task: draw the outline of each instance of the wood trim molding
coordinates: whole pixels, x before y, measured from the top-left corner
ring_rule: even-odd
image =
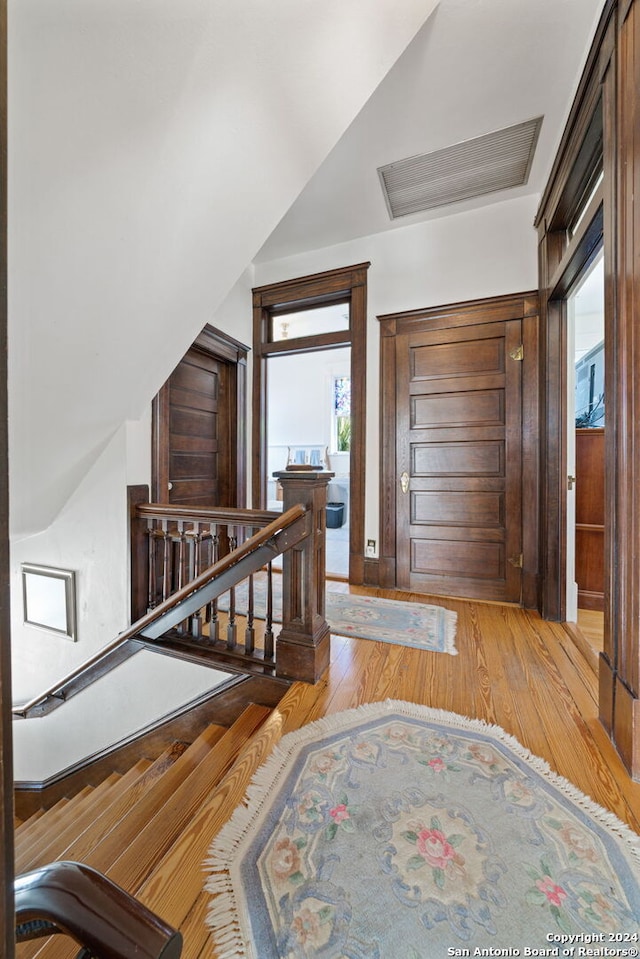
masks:
[[[294,278],[254,288],[254,298],[258,298],[261,307],[281,306],[285,304],[290,308],[300,301],[308,301],[314,298],[325,300],[331,295],[349,294],[353,288],[366,282],[366,274],[371,262],[362,263],[321,272],[307,276]]]
[[[476,300],[463,301],[445,305],[395,313],[379,315],[378,320],[385,336],[394,336],[398,334],[411,332],[415,328],[433,330],[452,327],[451,319],[455,317],[455,326],[459,327],[489,322],[500,322],[538,313],[538,295],[536,290],[510,295],[504,295]]]
[[[553,229],[552,224],[561,196],[566,190],[568,178],[574,168],[592,118],[599,95],[599,88],[610,63],[615,47],[616,10],[619,0],[606,0],[589,54],[574,99],[556,157],[535,218],[535,227],[545,229]]]
[[[564,435],[566,429],[564,368],[565,362],[563,300],[578,269],[590,260],[589,238],[603,237],[605,271],[605,362],[607,417],[605,436],[605,522],[604,647],[599,666],[599,715],[633,777],[640,777],[640,639],[637,628],[640,606],[637,584],[640,577],[639,523],[640,511],[640,471],[635,454],[640,403],[635,385],[640,375],[640,335],[637,325],[637,305],[640,300],[639,264],[640,208],[634,200],[639,194],[640,149],[637,132],[640,121],[640,104],[636,95],[640,78],[640,2],[634,0],[607,0],[536,221],[540,238],[541,346],[541,406],[546,427],[542,451],[544,466],[541,510],[545,519],[542,594],[543,616],[564,618],[564,542],[566,537]],[[589,210],[582,231],[587,240],[573,257],[568,232],[570,214],[584,202],[592,158],[599,147],[604,176],[600,220]]]
[[[371,264],[367,262],[258,287],[253,290],[253,351],[252,468],[251,481],[253,506],[257,509],[264,509],[267,501],[267,362],[270,355],[288,355],[342,345],[351,347],[352,419],[350,473],[349,581],[360,585],[364,579],[364,521],[365,499],[366,387],[367,270]],[[280,343],[269,343],[270,316],[274,313],[330,302],[336,299],[350,302],[350,329],[337,333],[316,335]]]
[[[14,843],[13,766],[11,690],[9,521],[8,482],[8,450],[7,349],[7,1],[0,0],[0,282],[0,461],[2,465],[0,472],[0,846],[2,861],[0,868],[0,953],[8,959],[13,959],[15,954],[14,931]]]
[[[165,439],[168,435],[169,425],[169,385],[167,380],[162,386],[152,401],[152,474],[151,481],[153,502],[162,502],[167,500],[167,493],[169,481],[169,467]]]
[[[613,711],[612,738],[621,757],[632,778],[636,781],[640,781],[640,699],[627,686],[618,674],[615,678],[613,698]]]
[[[233,677],[223,686],[205,693],[118,742],[85,758],[43,781],[19,781],[15,783],[15,798],[16,812],[23,821],[38,809],[49,808],[64,796],[74,795],[87,785],[97,785],[113,772],[126,772],[142,756],[153,761],[176,742],[192,743],[208,725],[214,723],[227,727],[231,726],[249,701],[274,708],[288,687],[288,683],[275,678],[265,677]]]
[[[372,587],[380,587],[380,573],[379,560],[371,558],[364,558],[364,574],[363,579],[364,585]]]
[[[606,84],[610,94],[606,116],[609,134],[606,155],[612,165],[609,188],[610,216],[607,221],[611,233],[605,268],[607,315],[605,330],[605,356],[607,383],[607,405],[605,487],[607,526],[605,537],[605,639],[600,688],[600,716],[609,730],[620,754],[634,779],[640,777],[640,639],[637,628],[640,606],[637,584],[640,576],[639,524],[640,512],[640,468],[637,455],[637,423],[640,417],[640,400],[636,387],[640,373],[640,334],[637,323],[637,311],[640,300],[640,208],[636,200],[640,191],[640,146],[637,135],[640,120],[640,104],[636,95],[640,78],[640,2],[631,3],[618,34],[616,72]]]

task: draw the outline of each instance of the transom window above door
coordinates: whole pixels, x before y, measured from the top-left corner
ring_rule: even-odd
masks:
[[[349,330],[350,324],[350,312],[349,303],[341,302],[293,312],[284,312],[279,314],[274,311],[271,316],[270,342],[276,342],[307,337],[330,332]]]

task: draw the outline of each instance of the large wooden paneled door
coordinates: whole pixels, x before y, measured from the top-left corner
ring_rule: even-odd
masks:
[[[242,450],[244,446],[244,377],[239,370],[245,366],[246,349],[242,348],[242,359],[238,354],[238,347],[210,328],[206,328],[180,362],[154,400],[153,453],[153,497],[156,502],[209,507],[244,505],[244,479]]]
[[[383,517],[383,545],[386,550],[386,583],[393,560],[396,587],[422,593],[517,603],[523,601],[523,344],[525,319],[506,297],[483,306],[482,301],[434,318],[413,317],[411,322],[395,321],[383,331],[383,337],[393,335],[394,349],[382,348],[387,392],[393,381],[394,401],[383,407],[383,448],[393,432],[394,457],[383,453],[383,508],[390,506],[390,517]],[[391,559],[389,545],[396,548]],[[392,410],[395,423],[388,422]]]

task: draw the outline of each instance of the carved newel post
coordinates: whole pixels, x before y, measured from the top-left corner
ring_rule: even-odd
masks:
[[[325,618],[325,546],[327,487],[335,473],[310,469],[306,470],[279,471],[273,474],[283,488],[283,511],[299,503],[307,507],[308,535],[300,544],[283,554],[283,627],[277,638],[276,675],[316,683],[329,663],[330,643],[329,626]]]

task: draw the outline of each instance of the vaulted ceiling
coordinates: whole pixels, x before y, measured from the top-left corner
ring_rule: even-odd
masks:
[[[141,415],[175,364],[250,263],[312,249],[526,193],[539,193],[549,170],[603,0],[272,0],[179,0],[9,0],[9,303],[12,526],[23,535],[48,527],[122,424]],[[381,189],[377,168],[415,155],[437,151],[539,116],[544,117],[527,184],[391,221]]]
[[[263,261],[325,246],[517,196],[540,193],[547,178],[604,0],[442,0],[304,189],[256,257]],[[523,186],[392,220],[387,210],[377,168],[421,154],[429,154],[540,116],[544,117],[528,181]]]
[[[140,417],[156,392],[316,170],[436,6],[436,0],[375,0],[375,16],[370,0],[112,0],[9,0],[9,237],[10,439],[12,528],[23,535],[49,526],[125,420]]]

